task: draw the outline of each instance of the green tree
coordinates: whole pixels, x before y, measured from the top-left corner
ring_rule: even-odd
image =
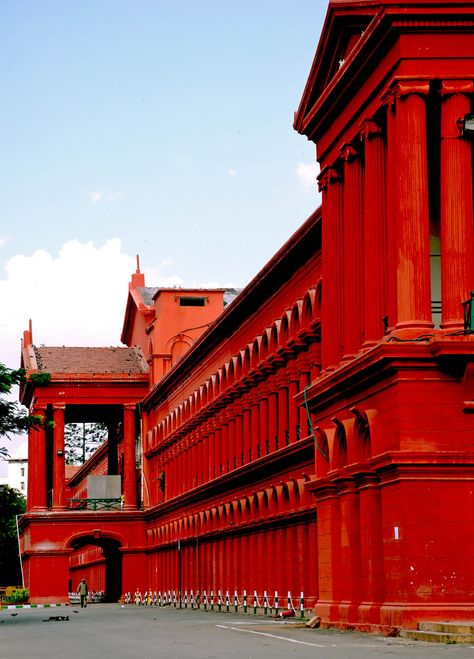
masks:
[[[18,585],[22,583],[20,562],[17,535],[17,530],[16,515],[24,514],[26,507],[26,503],[24,498],[19,491],[6,485],[0,485],[0,585],[4,586],[13,585]]]
[[[4,397],[9,395],[14,385],[19,385],[25,381],[25,371],[22,369],[13,370],[0,363],[0,437],[9,437],[24,433],[28,431],[30,427],[39,427],[43,426],[45,422],[43,417],[35,415],[28,415],[26,411],[16,402],[9,400]],[[0,458],[9,456],[6,448],[0,446]],[[43,374],[49,376],[49,374]]]
[[[96,450],[107,440],[108,434],[108,429],[106,423],[70,423],[65,425],[65,444],[66,464],[73,465],[80,465],[87,461]]]

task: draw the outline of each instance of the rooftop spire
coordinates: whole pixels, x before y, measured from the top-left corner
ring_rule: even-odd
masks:
[[[129,289],[135,288],[140,288],[145,286],[145,281],[144,274],[140,273],[140,268],[139,255],[136,255],[136,273],[132,274],[131,281],[129,285]]]

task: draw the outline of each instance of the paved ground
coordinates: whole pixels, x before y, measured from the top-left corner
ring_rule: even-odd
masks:
[[[313,630],[292,627],[288,624],[239,614],[184,610],[168,608],[122,607],[118,605],[96,604],[86,608],[64,607],[53,609],[31,609],[5,610],[0,612],[0,659],[18,659],[99,658],[130,659],[136,657],[160,657],[172,659],[277,659],[288,657],[307,659],[368,659],[384,657],[388,659],[449,658],[474,657],[474,646],[448,645],[435,645],[394,638],[387,638],[351,632],[338,632],[330,630]],[[69,621],[48,621],[49,616],[69,615]]]

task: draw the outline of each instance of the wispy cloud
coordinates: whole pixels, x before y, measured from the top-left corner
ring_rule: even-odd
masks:
[[[8,239],[9,238],[0,236],[0,247],[1,247],[5,246],[8,242]]]
[[[237,175],[237,174],[236,170],[235,170],[231,168],[231,169],[228,170],[228,175],[232,177],[238,176]]]
[[[301,184],[306,188],[316,187],[316,177],[319,172],[319,165],[316,163],[309,164],[303,163],[299,163],[296,170],[296,174]]]
[[[122,194],[120,191],[91,191],[87,193],[90,200],[93,205],[104,204],[108,204],[113,202],[121,198]]]

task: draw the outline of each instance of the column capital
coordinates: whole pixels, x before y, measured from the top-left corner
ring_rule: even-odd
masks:
[[[66,404],[64,403],[54,403],[53,406],[53,411],[65,411]]]
[[[450,96],[459,94],[470,95],[474,92],[474,84],[472,80],[443,80],[441,84],[440,94],[443,99]]]
[[[340,148],[341,156],[341,160],[346,163],[354,162],[352,161],[359,159],[360,155],[356,148],[352,144],[348,143],[343,143]]]
[[[341,175],[334,166],[325,166],[321,171],[319,175],[317,176],[319,191],[326,190],[329,185],[337,182],[341,181]]]
[[[44,417],[46,413],[46,404],[34,404],[32,408],[31,414],[34,415],[42,416]]]
[[[136,408],[136,402],[128,402],[123,404],[123,409],[129,411],[134,412]]]
[[[402,81],[397,81],[393,88],[393,92],[396,99],[403,99],[408,97],[412,95],[427,96],[430,90],[430,85],[428,81],[410,80],[404,80]]]
[[[374,139],[376,137],[381,137],[383,133],[382,132],[382,128],[372,119],[366,119],[361,122],[360,127],[361,127],[360,134],[360,139],[361,141]]]

